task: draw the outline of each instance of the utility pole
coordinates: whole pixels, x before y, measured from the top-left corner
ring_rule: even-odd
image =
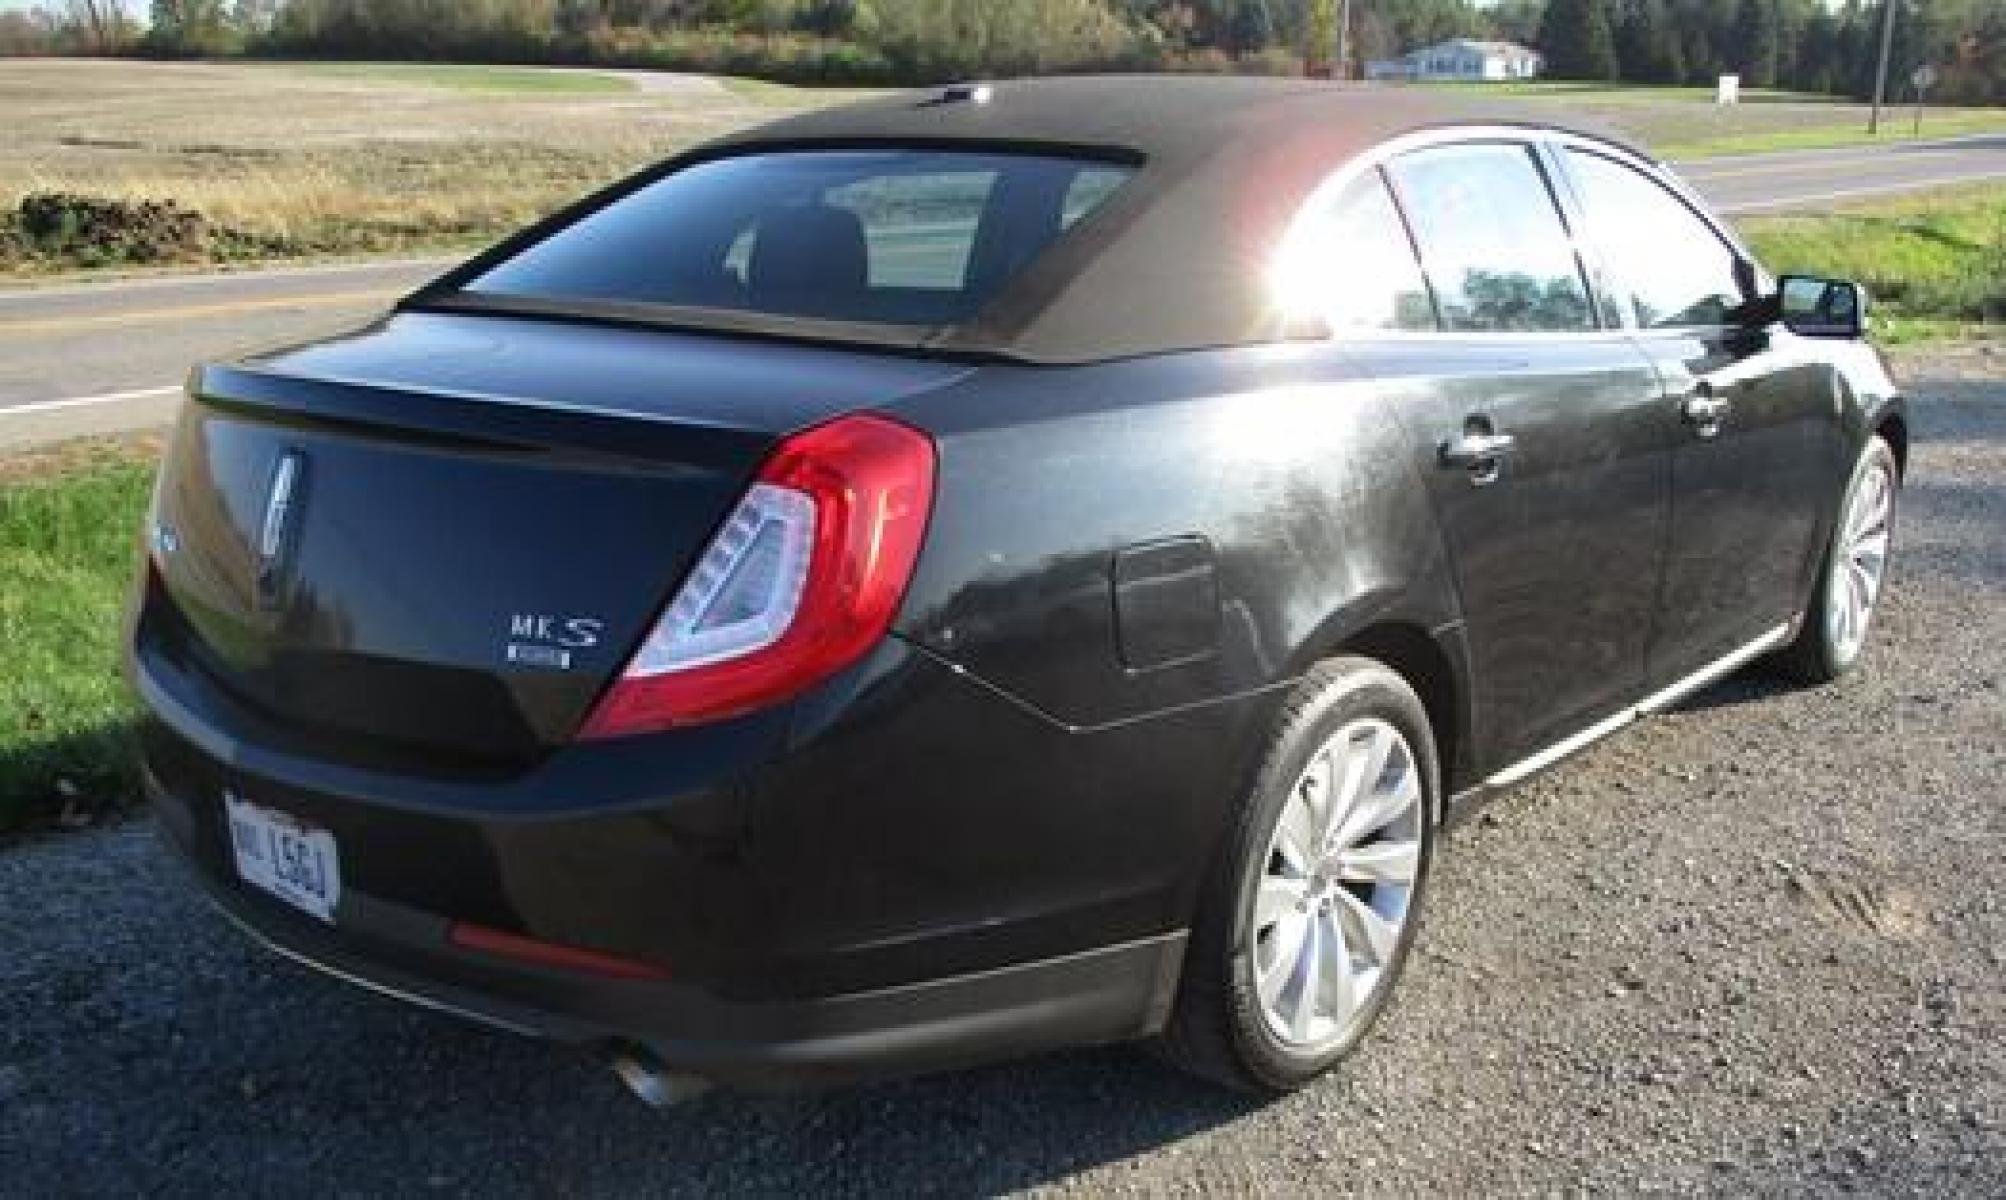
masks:
[[[1334,77],[1341,81],[1348,80],[1349,30],[1351,0],[1342,0],[1336,35],[1336,60],[1334,66]]]
[[[1896,6],[1899,0],[1883,0],[1884,14],[1868,132],[1873,135],[1878,133],[1889,67]]]

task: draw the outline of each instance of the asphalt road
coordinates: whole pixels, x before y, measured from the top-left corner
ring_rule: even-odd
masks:
[[[450,262],[441,260],[262,270],[230,274],[159,277],[121,282],[0,289],[0,451],[65,437],[149,427],[164,423],[172,413],[180,382],[193,362],[311,337],[361,323]],[[2006,135],[1938,142],[1748,156],[1684,164],[1681,169],[1712,201],[1730,213],[1812,208],[1845,198],[2006,175]]]
[[[719,1094],[661,1113],[629,1100],[591,1055],[472,1028],[325,979],[251,947],[205,907],[142,821],[0,850],[0,1193],[15,1195],[905,1195],[997,1192],[1486,1195],[1671,1192],[1731,1195],[2006,1195],[2006,568],[2006,350],[1937,352],[1912,376],[1916,445],[1887,596],[1863,670],[1836,686],[1801,691],[1739,677],[1622,734],[1505,798],[1447,840],[1418,951],[1399,1001],[1357,1057],[1296,1097],[1264,1106],[1201,1088],[1127,1049],[1076,1052],[931,1079],[787,1098]]]
[[[1895,143],[1878,147],[1796,151],[1675,163],[1676,169],[1724,214],[1734,215],[1814,209],[1843,200],[2006,177],[2006,133],[1927,142]]]

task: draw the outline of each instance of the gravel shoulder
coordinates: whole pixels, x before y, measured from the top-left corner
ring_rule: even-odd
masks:
[[[1065,1054],[966,1074],[793,1098],[718,1096],[660,1114],[629,1100],[592,1056],[470,1028],[333,983],[249,947],[206,908],[143,823],[43,841],[0,856],[0,1193],[584,1193],[1117,1191],[1620,1192],[2006,1194],[2006,452],[2006,345],[1912,358],[1916,442],[1891,591],[1864,671],[1815,692],[1736,678],[1560,767],[1469,821],[1449,840],[1421,948],[1403,997],[1367,1047],[1338,1075],[1288,1100],[1262,1106],[1203,1090],[1125,1049]]]

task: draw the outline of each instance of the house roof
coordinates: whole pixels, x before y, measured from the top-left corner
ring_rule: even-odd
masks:
[[[1514,42],[1460,38],[1449,40],[1418,49],[1409,53],[1408,57],[1447,47],[1454,47],[1472,49],[1483,55],[1517,59],[1537,59],[1542,57],[1538,51]]]

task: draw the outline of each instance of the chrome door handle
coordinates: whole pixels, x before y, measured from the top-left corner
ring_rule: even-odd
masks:
[[[1718,433],[1731,408],[1729,400],[1715,396],[1710,389],[1702,388],[1687,395],[1681,402],[1681,414],[1700,437],[1710,438]]]
[[[1495,463],[1501,458],[1515,451],[1515,439],[1512,435],[1475,432],[1464,432],[1443,442],[1439,449],[1441,462],[1445,465],[1475,468]]]
[[[1459,467],[1467,470],[1472,486],[1486,486],[1500,478],[1503,458],[1515,451],[1515,439],[1512,435],[1487,432],[1477,429],[1467,429],[1461,433],[1442,442],[1439,448],[1439,459],[1444,466]]]

